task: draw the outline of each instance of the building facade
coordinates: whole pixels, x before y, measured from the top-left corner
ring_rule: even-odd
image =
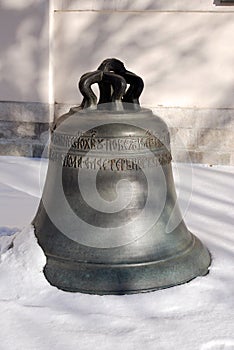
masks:
[[[48,139],[50,123],[72,106],[80,104],[82,98],[77,89],[77,82],[84,72],[95,70],[102,60],[109,57],[116,57],[123,61],[129,69],[141,76],[146,84],[141,99],[141,104],[152,109],[167,122],[171,132],[172,154],[175,161],[214,164],[234,165],[234,75],[233,71],[234,61],[234,2],[225,2],[210,0],[82,0],[0,0],[1,49],[0,73],[0,155],[16,155],[40,157]]]

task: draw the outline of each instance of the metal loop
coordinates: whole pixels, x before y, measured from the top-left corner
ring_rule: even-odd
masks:
[[[110,58],[103,61],[96,71],[85,73],[80,79],[79,84],[79,88],[84,98],[81,104],[81,108],[101,108],[101,104],[111,103],[111,106],[117,110],[121,110],[128,104],[132,104],[134,110],[139,108],[139,98],[142,92],[144,85],[143,81],[140,77],[126,69],[121,61],[115,58]],[[93,83],[98,83],[100,94],[99,100],[97,104],[97,97],[91,88]],[[127,84],[129,84],[128,90],[127,88]],[[121,104],[124,103],[124,106]]]

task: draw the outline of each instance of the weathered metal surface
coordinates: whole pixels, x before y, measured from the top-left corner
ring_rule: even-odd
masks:
[[[188,231],[183,221],[177,202],[171,166],[171,159],[169,135],[167,125],[149,110],[140,108],[138,99],[143,88],[143,80],[130,72],[126,71],[122,63],[115,59],[104,61],[97,71],[84,75],[81,79],[80,87],[84,97],[81,107],[73,109],[56,124],[52,134],[50,149],[48,172],[41,202],[36,216],[33,222],[37,238],[47,257],[47,261],[44,271],[49,282],[62,290],[98,294],[118,294],[133,293],[156,290],[183,283],[208,272],[210,261],[210,254],[198,239]],[[100,102],[99,104],[90,86],[97,81],[100,85]],[[127,83],[131,84],[126,92]]]

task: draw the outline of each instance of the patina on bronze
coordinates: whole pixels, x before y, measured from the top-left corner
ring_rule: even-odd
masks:
[[[188,231],[182,218],[177,202],[172,172],[169,133],[167,125],[149,109],[140,108],[139,97],[143,89],[143,80],[133,73],[126,70],[122,62],[116,59],[106,59],[94,72],[86,73],[81,77],[79,86],[84,98],[80,106],[73,108],[56,122],[52,131],[47,178],[39,208],[33,223],[38,241],[45,253],[47,261],[44,271],[46,277],[51,284],[66,291],[79,292],[94,294],[121,294],[151,291],[180,284],[207,273],[211,261],[209,253],[197,237]],[[95,83],[99,84],[100,96],[99,102],[91,87]]]

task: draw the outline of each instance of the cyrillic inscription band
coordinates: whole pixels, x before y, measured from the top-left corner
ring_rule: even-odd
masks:
[[[170,152],[166,151],[155,154],[152,153],[152,156],[128,158],[103,158],[75,155],[77,154],[71,154],[69,153],[65,155],[51,149],[49,157],[52,161],[62,162],[63,166],[65,167],[82,168],[92,170],[104,170],[117,171],[136,170],[153,167],[167,165],[171,160],[171,156]]]
[[[87,151],[92,150],[108,152],[119,151],[139,151],[147,148],[152,150],[161,148],[165,145],[169,145],[169,135],[167,134],[163,135],[160,139],[153,135],[147,135],[143,137],[131,137],[125,138],[104,138],[93,136],[80,135],[74,136],[58,134],[54,133],[52,136],[52,144],[55,146],[71,148],[72,150],[83,151]]]

